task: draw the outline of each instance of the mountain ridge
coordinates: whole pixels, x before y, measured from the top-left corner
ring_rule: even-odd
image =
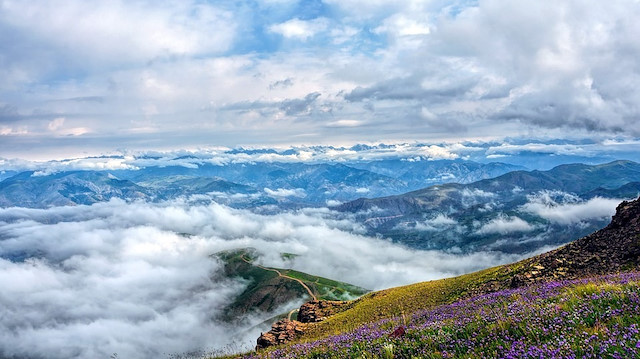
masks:
[[[548,171],[513,171],[491,179],[482,180],[468,184],[450,183],[432,186],[398,195],[373,198],[361,198],[332,207],[336,211],[353,214],[357,221],[365,226],[369,235],[383,236],[417,249],[438,249],[457,248],[463,251],[494,250],[511,253],[531,252],[548,245],[558,246],[588,234],[605,225],[609,214],[593,214],[582,211],[586,217],[570,221],[558,221],[546,214],[550,210],[579,205],[586,207],[590,200],[602,198],[618,201],[635,198],[640,194],[640,164],[630,161],[616,161],[598,165],[572,164],[558,166]],[[493,230],[483,231],[482,224],[496,223]]]
[[[245,208],[266,205],[277,205],[285,207],[324,206],[329,201],[349,201],[365,193],[371,196],[379,196],[401,193],[435,183],[452,180],[465,182],[493,176],[523,167],[499,163],[480,163],[469,161],[450,161],[446,160],[410,162],[397,159],[381,161],[347,161],[341,163],[267,162],[225,163],[219,164],[205,163],[173,164],[143,167],[135,169],[48,171],[7,172],[0,182],[0,206],[13,206],[44,207],[93,203],[108,199],[99,190],[91,191],[92,184],[90,177],[113,175],[136,189],[137,195],[127,192],[117,195],[122,199],[132,198],[156,201],[198,195],[221,203]],[[76,178],[76,182],[82,182],[82,188],[68,186],[69,192],[59,193],[62,177]],[[37,192],[38,188],[50,188],[49,197],[33,197],[33,191]],[[111,191],[115,193],[119,189],[114,181]],[[402,173],[395,170],[398,166],[406,167]],[[21,186],[10,186],[18,181]],[[176,163],[180,163],[180,158],[175,158]]]

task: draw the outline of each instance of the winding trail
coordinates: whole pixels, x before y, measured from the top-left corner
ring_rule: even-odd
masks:
[[[296,308],[296,309],[291,310],[288,314],[287,319],[291,320],[291,318],[294,312],[298,312],[300,310]]]
[[[302,280],[295,278],[282,274],[279,270],[272,268],[265,267],[258,264],[256,264],[246,258],[245,257],[242,253],[241,258],[242,260],[247,263],[258,267],[264,270],[272,271],[277,273],[279,277],[281,277],[296,281],[297,282],[305,289],[314,301],[318,300],[316,296],[311,290]],[[292,315],[293,311],[289,313],[289,317]]]

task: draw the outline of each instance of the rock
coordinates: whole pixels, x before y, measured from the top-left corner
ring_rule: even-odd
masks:
[[[406,335],[406,330],[404,326],[401,326],[397,328],[388,336],[391,338],[397,338],[404,337],[405,333]]]
[[[266,332],[268,333],[262,333],[258,339],[257,342],[256,350],[263,348],[269,347],[270,346],[277,345],[277,341],[275,336],[270,332]]]
[[[298,315],[298,320],[303,323],[311,323],[323,321],[327,317],[347,309],[347,306],[352,302],[344,301],[331,301],[317,300],[315,301],[309,301],[301,306]]]
[[[346,309],[351,302],[343,301],[316,301],[304,303],[299,310],[298,317],[299,320],[293,320],[284,319],[279,321],[274,324],[269,332],[261,334],[257,341],[256,350],[286,343],[295,339],[304,333],[307,328],[308,323],[315,323],[323,320],[328,316],[332,315]]]
[[[271,329],[269,332],[261,334],[257,341],[256,350],[263,349],[269,347],[286,343],[295,339],[305,331],[305,324],[298,321],[292,321],[287,319],[283,319],[273,324]]]

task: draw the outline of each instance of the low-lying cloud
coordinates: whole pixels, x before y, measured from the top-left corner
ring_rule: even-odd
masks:
[[[479,234],[507,234],[517,232],[529,232],[534,230],[535,226],[532,225],[518,217],[508,217],[500,216],[484,224],[476,233]]]
[[[522,206],[522,210],[536,215],[554,223],[565,225],[575,224],[586,221],[596,219],[604,219],[613,215],[617,206],[623,199],[612,199],[597,197],[584,201],[574,196],[567,194],[561,195],[559,199],[553,197],[558,197],[559,193],[553,194],[548,191],[544,191],[528,197],[528,203]]]
[[[214,204],[189,206],[178,201],[162,204],[130,203],[114,200],[90,206],[60,207],[48,209],[5,208],[0,213],[0,357],[107,358],[114,352],[123,358],[147,358],[202,349],[219,348],[235,340],[248,347],[252,345],[260,329],[250,327],[261,318],[232,329],[214,318],[243,288],[243,283],[215,276],[221,265],[209,256],[219,251],[236,248],[255,247],[262,255],[262,264],[276,267],[288,265],[296,269],[374,289],[451,276],[515,260],[521,257],[491,252],[457,255],[434,251],[416,251],[379,239],[363,236],[364,228],[347,218],[337,219],[336,214],[326,209],[309,209],[272,215],[262,215]],[[280,256],[283,251],[300,255],[286,265]]]
[[[300,188],[291,189],[279,188],[276,189],[264,188],[264,191],[267,195],[278,198],[285,197],[297,197],[302,198],[306,196],[306,193],[304,189]]]
[[[425,231],[441,231],[446,229],[450,229],[452,227],[457,225],[458,223],[457,221],[444,214],[438,214],[437,216],[431,219],[426,220],[423,222],[418,222],[414,225],[416,230]]]

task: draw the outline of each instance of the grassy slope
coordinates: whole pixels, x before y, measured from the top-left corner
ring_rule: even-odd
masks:
[[[365,289],[346,283],[312,275],[305,273],[289,269],[279,269],[283,275],[302,280],[314,293],[320,300],[350,300],[361,296],[369,291]]]
[[[454,303],[461,300],[487,293],[510,288],[514,277],[536,273],[537,267],[540,263],[540,255],[514,263],[495,267],[456,277],[419,283],[370,293],[355,301],[348,309],[312,326],[299,341],[308,341],[352,330],[361,326],[381,319],[410,314],[420,310],[428,309],[441,305]],[[581,278],[582,275],[569,275],[559,272],[539,278],[538,282],[566,279]],[[620,269],[621,271],[638,270],[639,265],[630,265]],[[571,245],[567,245],[547,254],[561,253]],[[521,283],[517,286],[527,285]]]
[[[508,266],[500,266],[456,277],[419,283],[370,293],[360,298],[347,310],[337,314],[313,326],[304,336],[305,341],[319,338],[352,330],[363,325],[380,319],[411,314],[416,311],[434,307],[439,305],[452,303],[475,294],[483,287],[490,286],[494,283],[505,283],[520,267],[519,263]]]
[[[328,318],[324,321],[313,325],[306,331],[300,341],[307,341],[352,330],[364,324],[385,318],[411,313],[487,293],[515,287],[521,287],[537,283],[559,280],[583,278],[640,269],[640,199],[630,202],[624,202],[619,205],[611,223],[607,227],[552,251],[516,263],[500,266],[453,278],[431,281],[370,293],[353,303],[344,311]]]
[[[325,300],[342,300],[356,298],[368,292],[368,290],[345,283],[307,274],[289,269],[262,267],[252,263],[259,257],[253,249],[239,249],[215,254],[225,265],[225,275],[232,277],[241,277],[249,281],[247,288],[228,306],[229,319],[258,308],[264,311],[273,311],[280,305],[297,298],[309,298],[308,291],[296,281],[286,277],[298,278],[309,287],[316,297]],[[273,270],[278,271],[287,277],[280,276]],[[285,253],[284,258],[292,256]]]
[[[397,317],[371,323],[340,335],[307,344],[263,351],[245,356],[252,359],[295,358],[457,358],[469,359],[494,357],[517,358],[577,357],[584,358],[630,358],[640,356],[640,280],[640,272],[631,272],[626,274],[557,282],[553,281],[521,288],[504,290],[417,312],[405,318]],[[392,339],[389,334],[399,325],[406,326],[406,333]]]

